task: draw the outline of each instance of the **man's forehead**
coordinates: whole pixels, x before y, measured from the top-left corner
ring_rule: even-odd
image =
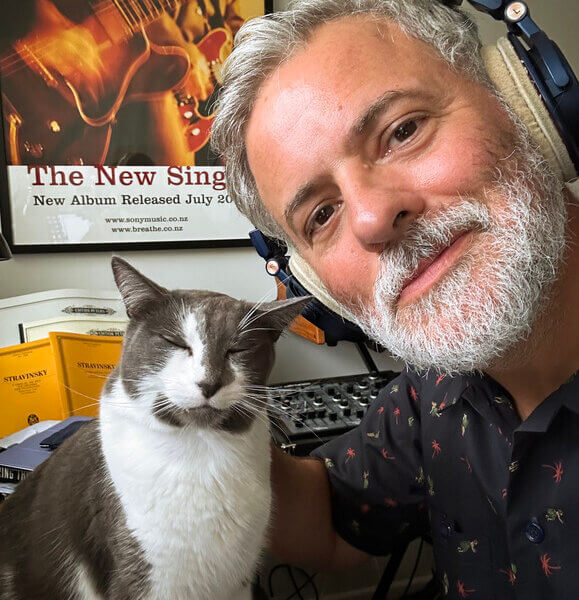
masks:
[[[311,157],[317,156],[330,162],[332,153],[347,140],[353,129],[361,130],[374,115],[372,106],[379,110],[392,98],[409,93],[430,92],[444,87],[436,83],[437,75],[431,63],[438,63],[439,70],[447,71],[447,66],[429,46],[404,34],[397,26],[382,19],[358,16],[332,21],[320,27],[310,41],[279,66],[261,86],[249,123],[246,139],[249,162],[262,198],[281,225],[284,208],[299,189],[310,181],[310,170],[321,171],[325,165],[313,164]],[[274,205],[268,201],[272,193],[276,196]],[[266,169],[269,173],[267,178],[262,177]]]
[[[364,111],[366,107],[358,107],[354,100],[361,83],[370,82],[376,89],[376,96],[367,100],[372,103],[390,90],[407,87],[409,82],[426,86],[432,77],[424,61],[443,62],[433,49],[417,39],[408,37],[398,26],[384,18],[366,16],[344,17],[320,26],[308,42],[284,61],[263,83],[258,93],[252,116],[260,105],[268,106],[267,119],[278,126],[280,120],[290,127],[303,127],[309,113],[326,117],[332,107],[346,114],[348,108]],[[292,107],[299,107],[302,112],[293,122],[287,123],[286,118]]]

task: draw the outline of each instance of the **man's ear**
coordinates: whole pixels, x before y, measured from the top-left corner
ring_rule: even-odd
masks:
[[[274,340],[278,339],[283,331],[294,319],[300,315],[308,304],[313,301],[313,296],[305,296],[283,300],[279,300],[263,304],[256,312],[262,315],[257,318],[259,323],[267,323],[267,326],[271,328]]]
[[[120,292],[129,318],[132,318],[137,316],[153,303],[163,300],[169,294],[168,290],[160,286],[146,277],[124,260],[115,255],[111,260],[111,264],[115,281]]]

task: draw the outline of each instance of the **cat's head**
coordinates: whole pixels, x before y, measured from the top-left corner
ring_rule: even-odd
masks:
[[[124,260],[114,256],[112,266],[115,279],[130,318],[117,375],[130,399],[145,409],[158,420],[173,427],[193,426],[218,428],[235,432],[247,429],[256,416],[265,412],[265,394],[263,388],[274,361],[273,345],[284,329],[303,309],[310,299],[303,298],[255,304],[210,291],[180,290],[167,290],[144,276]]]

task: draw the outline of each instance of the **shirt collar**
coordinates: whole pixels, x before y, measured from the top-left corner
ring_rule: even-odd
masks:
[[[451,376],[435,376],[433,380],[438,389],[432,401],[431,414],[441,414],[452,406],[462,403],[466,401],[486,420],[490,422],[496,422],[498,410],[514,429],[521,423],[515,409],[512,399],[506,390],[491,377],[483,373],[471,373]]]
[[[466,400],[483,418],[492,421],[496,418],[495,409],[499,409],[508,420],[513,428],[518,428],[519,431],[538,432],[546,431],[561,407],[564,406],[573,412],[579,415],[579,372],[577,372],[541,403],[526,420],[521,422],[509,392],[490,376],[484,373],[477,373],[457,375],[443,375],[430,371],[422,376],[433,384],[436,392],[431,401],[432,407],[430,412],[438,414],[442,413],[458,403]]]
[[[563,406],[575,413],[579,415],[579,376],[576,372],[564,383],[544,400],[519,427],[517,431],[536,432],[545,432],[561,408]]]

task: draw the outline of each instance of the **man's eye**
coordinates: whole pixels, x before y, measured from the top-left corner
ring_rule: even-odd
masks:
[[[418,125],[415,120],[411,120],[399,126],[394,132],[394,137],[397,141],[402,142],[409,138],[417,131]]]
[[[409,140],[418,131],[420,119],[410,119],[399,125],[392,133],[387,135],[386,146],[381,153],[383,156],[388,154],[398,146],[403,144]]]
[[[310,233],[324,226],[331,217],[335,211],[335,207],[332,205],[324,205],[319,209],[315,212],[310,222],[308,229]]]

